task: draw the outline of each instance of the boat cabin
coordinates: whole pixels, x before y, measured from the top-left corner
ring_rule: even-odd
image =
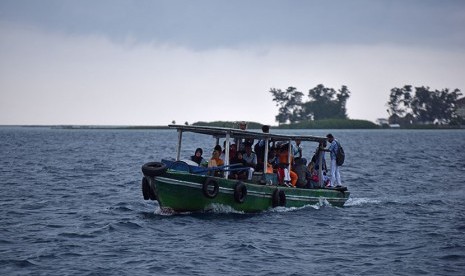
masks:
[[[292,142],[296,140],[314,142],[318,143],[326,141],[326,137],[303,135],[290,135],[276,134],[253,131],[229,128],[202,126],[174,125],[169,125],[169,127],[177,130],[178,136],[176,155],[175,161],[181,161],[181,154],[183,133],[188,132],[209,135],[215,139],[216,145],[220,144],[220,139],[225,139],[225,156],[224,160],[225,164],[222,168],[224,178],[228,178],[230,173],[230,166],[229,162],[230,156],[230,146],[234,141],[251,139],[256,140],[264,140],[266,145],[277,143],[284,143],[288,145],[288,152],[291,152],[292,148]],[[266,182],[275,179],[274,174],[267,173],[267,162],[263,162],[263,173],[253,173]],[[319,186],[323,188],[323,175],[322,166],[319,166],[318,174],[319,178]],[[269,150],[269,146],[264,146],[264,160],[268,160]],[[291,154],[288,154],[288,169],[290,172],[291,162]],[[322,155],[320,155],[319,165],[322,163]]]

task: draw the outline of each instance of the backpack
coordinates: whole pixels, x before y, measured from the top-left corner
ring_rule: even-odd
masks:
[[[343,149],[339,142],[337,142],[338,148],[338,150],[336,154],[336,162],[337,166],[342,166],[344,163],[345,158],[345,154]]]

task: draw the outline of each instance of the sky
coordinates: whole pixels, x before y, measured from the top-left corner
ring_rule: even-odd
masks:
[[[465,1],[439,0],[286,0],[197,0],[133,0],[40,0],[0,0],[0,125],[168,125],[174,120],[178,123],[204,121],[249,121],[275,125],[278,108],[272,100],[270,88],[283,89],[292,86],[306,95],[319,84],[336,89],[346,85],[351,92],[347,105],[348,118],[374,121],[388,116],[386,105],[392,88],[406,85],[425,86],[435,89],[460,89],[465,95]]]

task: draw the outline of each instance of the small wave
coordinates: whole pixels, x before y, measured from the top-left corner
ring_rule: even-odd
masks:
[[[209,211],[214,213],[217,214],[245,214],[244,212],[235,210],[235,209],[229,206],[221,204],[210,204],[208,208]]]
[[[4,260],[0,261],[0,264],[8,266],[11,265],[13,265],[17,267],[24,268],[34,266],[36,266],[36,264],[29,260],[25,259],[26,260]]]
[[[344,206],[348,207],[355,206],[369,205],[374,204],[378,204],[382,202],[379,200],[367,198],[349,198],[345,204]]]
[[[125,212],[129,212],[133,211],[132,209],[126,206],[118,206],[116,207],[109,207],[108,210],[114,211]]]
[[[94,238],[94,236],[92,235],[87,234],[71,233],[60,233],[59,236],[69,238]]]
[[[180,214],[169,208],[163,208],[159,206],[155,206],[154,214],[156,215],[167,216],[171,216],[173,215]]]
[[[291,212],[299,210],[310,209],[315,209],[317,210],[326,205],[325,203],[317,203],[319,204],[309,205],[305,205],[301,207],[284,207],[280,206],[273,208],[268,211],[272,212],[276,212],[280,213]]]
[[[464,255],[454,254],[450,254],[440,257],[440,259],[448,261],[459,261],[465,259],[465,256]]]
[[[116,223],[116,226],[130,229],[135,229],[140,228],[142,227],[138,224],[134,222],[126,221],[123,221]]]

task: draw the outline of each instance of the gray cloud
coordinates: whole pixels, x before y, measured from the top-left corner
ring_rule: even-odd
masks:
[[[34,1],[2,0],[0,4],[0,20],[17,24],[27,24],[50,30],[72,34],[85,35],[103,35],[114,41],[124,41],[129,38],[137,42],[153,42],[171,45],[178,45],[199,50],[255,44],[283,43],[288,44],[373,44],[385,43],[415,45],[426,47],[465,47],[465,1],[430,1],[426,0],[404,1],[395,0],[371,1],[367,0],[343,1],[161,1],[88,1]]]

